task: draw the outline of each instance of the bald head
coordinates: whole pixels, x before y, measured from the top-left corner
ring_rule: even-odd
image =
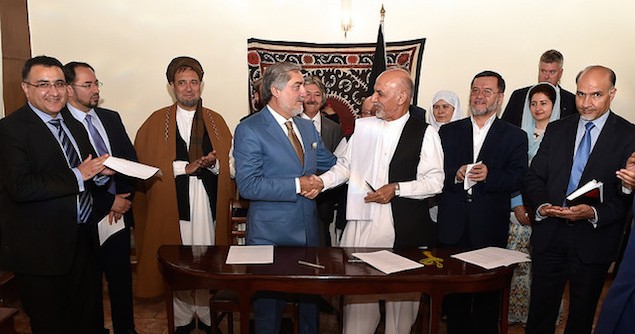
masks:
[[[376,108],[376,116],[387,121],[395,120],[406,114],[411,101],[414,87],[413,83],[408,72],[402,69],[390,69],[383,72],[377,79],[374,89],[375,91],[371,99]]]

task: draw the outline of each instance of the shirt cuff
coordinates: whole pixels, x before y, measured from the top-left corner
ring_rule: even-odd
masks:
[[[216,175],[219,175],[220,169],[220,164],[218,159],[217,158],[214,165],[207,168],[209,171]]]
[[[540,214],[540,209],[548,205],[550,205],[550,203],[543,203],[545,204],[541,204],[536,210],[534,219],[535,221],[539,221],[543,220],[547,218],[547,216],[544,216]]]
[[[301,189],[299,177],[298,179],[296,176],[295,181],[296,194],[300,194],[301,193]]]
[[[624,186],[623,184],[622,187],[622,192],[627,195],[630,195],[632,193],[632,189],[629,188]]]
[[[185,167],[187,166],[188,162],[189,161],[173,161],[173,173],[175,177],[180,175],[184,175],[188,173],[185,172]]]
[[[594,218],[592,219],[588,219],[588,220],[592,225],[595,228],[597,228],[598,219],[598,215],[597,211],[595,207],[591,206],[591,207],[594,212]]]
[[[77,183],[79,188],[79,192],[83,192],[85,189],[83,177],[81,173],[77,167],[73,168],[72,169],[73,173],[75,174]]]

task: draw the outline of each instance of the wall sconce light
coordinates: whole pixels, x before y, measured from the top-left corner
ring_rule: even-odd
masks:
[[[352,25],[351,12],[351,4],[352,0],[341,0],[342,15],[341,24],[342,29],[344,32],[345,39],[347,36],[347,32],[351,29]]]

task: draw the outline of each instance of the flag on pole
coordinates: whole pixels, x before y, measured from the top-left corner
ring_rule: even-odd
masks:
[[[372,69],[368,81],[368,97],[374,93],[374,86],[377,78],[382,72],[386,70],[386,47],[383,34],[383,14],[379,26],[377,40]],[[382,10],[383,12],[383,5]]]

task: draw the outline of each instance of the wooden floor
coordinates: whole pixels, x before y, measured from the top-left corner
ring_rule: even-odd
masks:
[[[165,306],[163,299],[156,299],[154,300],[135,300],[135,321],[137,332],[145,334],[161,334],[168,333]],[[320,328],[320,333],[331,334],[339,333],[338,328],[337,317],[335,313],[327,313],[323,312],[321,315]],[[31,334],[28,322],[28,318],[22,310],[15,318],[15,325],[17,333],[22,334]],[[111,330],[109,303],[107,291],[104,291],[105,303],[104,307],[106,311],[106,322],[105,327]],[[560,334],[564,332],[564,324],[566,321],[566,311],[568,308],[568,299],[565,294],[565,317],[557,328],[556,334]],[[522,325],[510,325],[509,330],[509,334],[520,334],[524,333],[524,329]],[[608,278],[598,307],[599,309],[607,289],[611,282]],[[225,323],[221,323],[220,329],[225,333],[227,328]],[[327,300],[333,305],[337,305],[336,299]],[[236,323],[234,327],[237,333],[239,326],[235,318]],[[197,334],[204,332],[196,330],[191,333]],[[442,323],[442,333],[445,333],[445,327]],[[383,329],[378,329],[377,333],[383,333]]]

